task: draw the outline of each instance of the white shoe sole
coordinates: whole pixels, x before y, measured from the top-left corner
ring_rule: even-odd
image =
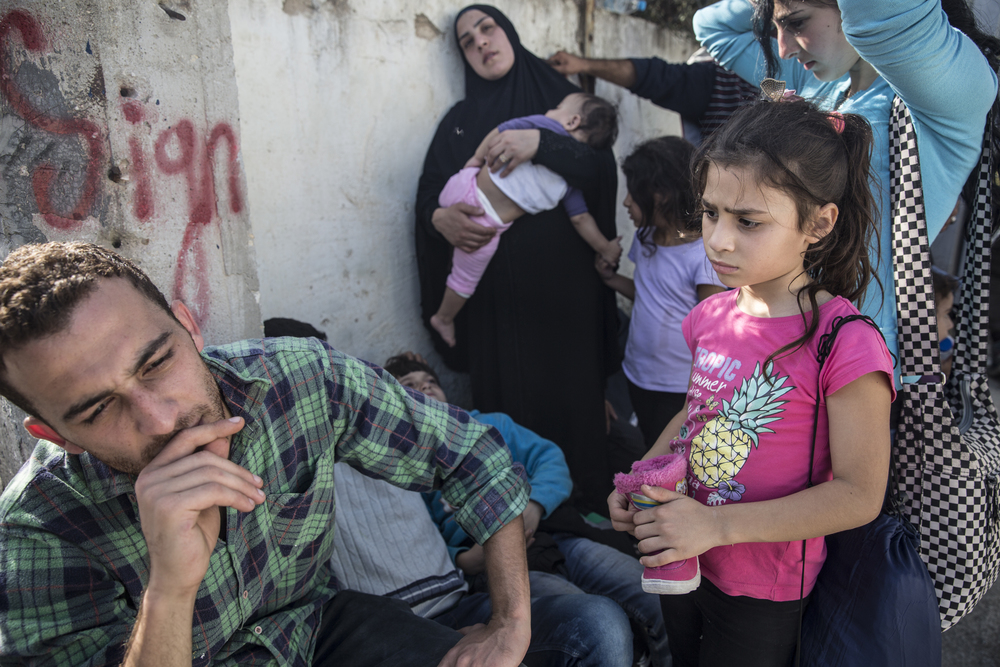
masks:
[[[642,589],[648,593],[663,595],[681,595],[686,594],[698,588],[701,582],[700,565],[700,559],[697,564],[697,568],[695,577],[689,580],[682,581],[642,578]]]

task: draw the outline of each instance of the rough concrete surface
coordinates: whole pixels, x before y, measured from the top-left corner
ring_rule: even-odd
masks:
[[[994,584],[974,610],[948,631],[942,635],[942,667],[1000,667],[1000,585]],[[993,380],[990,385],[995,405],[1000,405],[1000,382]]]
[[[1000,586],[994,585],[973,611],[942,635],[942,667],[1000,667]]]
[[[422,352],[441,373],[450,398],[467,407],[468,392],[431,352],[430,339],[419,318],[419,294],[413,250],[414,200],[426,151],[442,114],[464,95],[463,65],[451,26],[460,4],[450,0],[401,0],[391,3],[321,2],[314,0],[229,0],[235,76],[238,84],[241,140],[260,281],[260,306],[263,317],[291,317],[309,322],[327,333],[331,344],[344,352],[377,362],[408,348]],[[582,18],[577,0],[498,0],[494,4],[507,13],[527,48],[543,58],[562,48],[580,53]],[[603,57],[656,55],[674,61],[687,59],[695,43],[635,18],[615,15],[600,9],[595,17],[594,54]],[[642,139],[681,131],[678,116],[618,88],[600,82],[596,92],[619,105],[622,129],[614,151],[620,160]],[[635,230],[621,206],[617,222],[626,250]],[[624,179],[619,178],[619,202],[625,198]]]

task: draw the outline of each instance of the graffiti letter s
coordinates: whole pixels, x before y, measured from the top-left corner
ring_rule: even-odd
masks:
[[[87,167],[82,189],[72,210],[64,215],[55,210],[49,195],[51,186],[59,171],[57,167],[47,163],[38,164],[32,176],[32,183],[38,209],[51,226],[64,230],[75,230],[90,211],[97,192],[104,154],[100,128],[94,123],[85,119],[64,119],[48,117],[43,111],[35,108],[16,86],[5,53],[0,53],[0,90],[16,113],[29,123],[45,131],[61,135],[79,134],[88,145]],[[15,10],[5,15],[0,22],[0,51],[2,51],[8,36],[13,30],[19,33],[26,49],[30,51],[43,51],[46,47],[45,38],[37,21],[25,11]]]

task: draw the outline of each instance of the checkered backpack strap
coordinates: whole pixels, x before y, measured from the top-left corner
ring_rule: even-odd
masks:
[[[936,316],[924,207],[913,123],[902,100],[895,98],[890,123],[890,164],[894,275],[896,286],[902,406],[893,449],[897,491],[906,496],[901,511],[919,533],[921,558],[926,563],[938,595],[942,629],[947,630],[972,609],[997,578],[1000,559],[1000,491],[996,474],[1000,468],[1000,430],[985,374],[988,322],[991,143],[987,132],[979,167],[973,177],[979,179],[967,230],[960,310],[956,323],[956,354],[947,386],[941,383]]]
[[[940,364],[929,247],[916,138],[909,112],[900,97],[893,100],[889,133],[890,169],[890,208],[892,223],[892,251],[897,307],[898,364],[905,383],[899,392],[902,408],[893,449],[893,486],[890,496],[900,504],[894,508],[920,532],[926,440],[932,439],[960,440],[957,429],[952,430],[950,410],[946,420],[921,418],[925,405],[945,404],[940,378]]]
[[[991,134],[987,132],[975,179],[975,188],[970,205],[972,209],[965,233],[965,259],[961,287],[961,296],[956,324],[957,332],[953,368],[968,374],[975,373],[985,375],[988,357],[989,312],[991,259],[992,203],[990,178],[992,155]],[[989,120],[987,128],[993,124]]]
[[[936,309],[934,305],[930,255],[915,130],[908,110],[898,95],[893,102],[890,129],[890,197],[893,228],[893,247],[894,277],[897,295],[898,341],[901,375],[905,377],[920,377],[940,373],[939,351],[937,343]]]

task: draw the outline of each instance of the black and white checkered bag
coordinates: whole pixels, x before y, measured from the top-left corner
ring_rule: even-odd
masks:
[[[974,607],[997,578],[1000,567],[1000,431],[985,372],[987,362],[990,259],[990,194],[991,152],[988,132],[980,164],[976,174],[975,199],[965,232],[965,257],[951,377],[942,385],[930,257],[915,134],[906,105],[896,97],[890,122],[891,204],[893,228],[893,260],[897,302],[899,361],[903,378],[902,407],[893,453],[896,491],[903,494],[902,513],[919,532],[921,554],[937,589],[942,629],[946,631]]]

